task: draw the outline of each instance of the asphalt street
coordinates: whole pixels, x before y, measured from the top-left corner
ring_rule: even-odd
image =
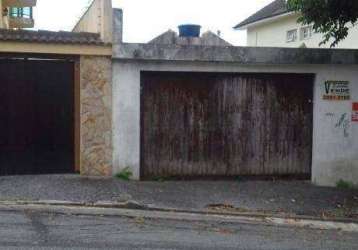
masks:
[[[57,214],[47,213],[30,210],[24,210],[20,212],[10,211],[0,211],[0,249],[259,249],[270,249],[274,250],[285,249],[346,249],[352,250],[358,248],[358,234],[335,231],[326,231],[297,228],[260,225],[179,221],[171,220],[158,220],[137,218],[95,216],[77,216],[69,214]]]

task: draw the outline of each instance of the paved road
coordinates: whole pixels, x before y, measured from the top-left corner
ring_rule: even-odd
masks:
[[[271,249],[275,250],[284,249],[348,249],[358,249],[358,234],[333,231],[325,231],[257,225],[195,222],[182,222],[167,220],[147,220],[140,218],[133,218],[65,215],[42,213],[29,210],[19,212],[0,211],[0,249]]]

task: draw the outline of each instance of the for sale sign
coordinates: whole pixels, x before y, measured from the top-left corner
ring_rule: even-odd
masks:
[[[323,86],[323,100],[336,101],[345,101],[350,100],[350,93],[349,82],[347,81],[326,81]]]
[[[352,114],[352,121],[354,122],[358,122],[358,103],[353,103]]]

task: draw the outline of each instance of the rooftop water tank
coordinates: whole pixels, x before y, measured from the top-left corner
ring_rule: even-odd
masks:
[[[200,37],[200,33],[201,27],[200,25],[188,24],[184,24],[186,25],[181,25],[177,28],[179,28],[179,36],[182,37]]]

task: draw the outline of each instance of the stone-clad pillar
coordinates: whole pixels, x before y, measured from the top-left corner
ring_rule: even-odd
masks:
[[[81,56],[80,61],[80,150],[81,174],[88,176],[110,176],[112,173],[112,66],[110,57],[98,56]]]

